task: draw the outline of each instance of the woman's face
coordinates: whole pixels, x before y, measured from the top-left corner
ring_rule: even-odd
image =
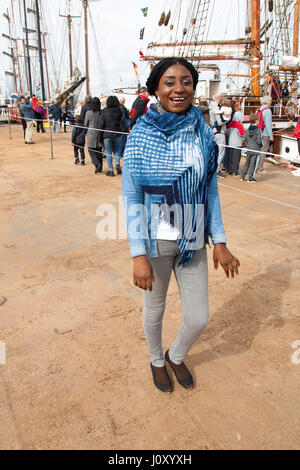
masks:
[[[159,99],[164,109],[169,112],[178,113],[184,113],[189,108],[193,101],[194,96],[193,81],[191,73],[186,67],[180,64],[175,64],[167,69],[161,77],[156,92],[155,92]]]

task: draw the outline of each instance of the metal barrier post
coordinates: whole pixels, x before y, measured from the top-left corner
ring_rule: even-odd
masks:
[[[52,129],[51,122],[49,118],[49,114],[48,116],[49,131],[50,135],[50,145],[51,159],[53,159],[54,158],[53,153],[53,149],[52,134]]]
[[[8,122],[9,130],[10,140],[12,140],[11,124],[10,117],[10,111],[8,107]]]

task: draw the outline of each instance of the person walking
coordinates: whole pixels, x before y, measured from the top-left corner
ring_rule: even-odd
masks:
[[[42,105],[42,104],[41,100],[38,99],[33,105],[34,112],[35,114],[37,130],[37,133],[41,133],[40,132],[44,133],[46,132],[43,125],[43,122],[45,118],[46,112],[45,108]]]
[[[87,112],[87,111],[91,110],[92,102],[92,97],[89,95],[88,95],[85,97],[85,101],[82,107],[81,108],[80,117],[81,115],[82,122],[85,122],[85,116]]]
[[[117,174],[122,174],[119,151],[120,151],[120,145],[122,136],[121,132],[122,124],[124,117],[118,98],[115,96],[109,96],[106,101],[107,107],[103,111],[100,118],[99,125],[101,132],[101,140],[104,144],[108,169],[105,176],[114,176],[112,154],[114,155]]]
[[[242,169],[241,174],[241,181],[245,181],[246,175],[249,171],[249,177],[248,182],[255,183],[256,181],[254,177],[259,160],[260,154],[254,151],[256,150],[261,150],[263,144],[262,139],[262,132],[258,127],[259,119],[259,115],[253,112],[250,116],[250,125],[245,134],[245,140],[246,148],[252,151],[247,151],[246,157],[246,161]]]
[[[32,140],[33,131],[34,127],[34,120],[35,118],[32,104],[29,100],[29,98],[28,97],[25,101],[22,96],[20,107],[20,111],[23,117],[26,121],[25,143],[26,144],[35,144]]]
[[[225,155],[226,135],[227,129],[226,122],[222,121],[220,113],[220,110],[222,106],[223,95],[218,92],[213,95],[213,99],[210,103],[209,108],[210,121],[211,127],[215,129],[215,139],[218,145],[219,149],[217,176],[220,178],[225,178],[225,176],[221,171],[221,166],[223,162]]]
[[[75,116],[78,115],[82,116],[81,115],[81,111],[84,104],[84,101],[78,101],[76,104],[74,111]],[[82,121],[83,123],[83,120]]]
[[[62,127],[62,123],[64,123],[64,130],[65,134],[67,132],[67,128],[66,121],[67,117],[68,105],[66,101],[63,101],[61,107],[62,114],[61,117],[60,122]]]
[[[90,108],[92,109],[86,111],[85,116],[84,127],[89,128],[87,131],[87,145],[90,156],[93,163],[95,167],[95,173],[102,173],[102,160],[101,139],[100,124],[101,108],[101,104],[99,98],[95,97],[91,100]]]
[[[262,137],[263,145],[261,149],[262,153],[259,160],[257,171],[257,173],[263,173],[264,169],[263,167],[267,152],[268,152],[271,142],[273,142],[272,121],[272,113],[270,107],[272,103],[272,98],[269,96],[263,96],[261,99],[261,105],[257,112],[260,117],[258,127],[262,132]]]
[[[166,361],[173,371],[180,385],[187,389],[193,389],[193,377],[184,362],[184,358],[207,324],[209,314],[208,303],[208,274],[206,245],[210,236],[214,246],[213,261],[216,270],[220,263],[228,277],[238,274],[239,260],[228,251],[221,214],[217,183],[218,148],[211,128],[206,125],[200,111],[192,104],[199,75],[191,63],[182,58],[171,57],[164,59],[155,65],[147,81],[147,88],[151,96],[157,96],[158,102],[150,106],[147,114],[141,117],[130,133],[124,154],[123,177],[123,191],[131,256],[133,260],[133,283],[144,291],[143,323],[151,360],[150,364],[154,385],[164,393],[171,393],[172,386],[166,367]],[[175,341],[164,356],[162,346],[162,325],[168,288],[172,270],[175,275],[182,301],[183,321]]]
[[[80,151],[81,159],[81,165],[85,165],[85,151],[84,153],[85,140],[86,130],[83,123],[82,124],[81,116],[79,115],[75,117],[75,126],[73,127],[72,134],[72,142],[74,147],[74,151],[75,163],[77,166],[79,163],[79,159],[78,150]]]
[[[130,126],[130,130],[135,125],[139,117],[140,117],[147,112],[147,106],[150,100],[149,97],[149,93],[146,87],[140,87],[138,91],[138,96],[133,103],[130,115],[131,122]]]
[[[24,136],[24,140],[25,142],[25,137],[27,125],[26,120],[24,117],[24,115],[21,109],[21,104],[26,102],[26,98],[24,96],[20,96],[20,102],[18,104],[20,116],[22,124]]]
[[[123,95],[119,100],[120,106],[123,113],[123,117],[122,121],[123,125],[121,125],[121,127],[122,131],[128,133],[129,131],[130,123],[129,112],[125,105],[125,98]],[[121,138],[119,153],[120,158],[122,158],[123,157],[126,144],[128,135],[124,134],[123,134]]]
[[[241,156],[242,138],[245,133],[245,131],[242,123],[244,118],[243,114],[239,111],[234,113],[232,121],[228,125],[228,141],[229,149],[228,147],[227,168],[229,175],[239,176],[239,167]]]
[[[56,128],[57,128],[57,132],[60,132],[61,128],[61,123],[62,111],[57,99],[55,97],[54,102],[49,108],[49,111],[50,117],[52,121],[53,125],[53,132],[56,132]]]

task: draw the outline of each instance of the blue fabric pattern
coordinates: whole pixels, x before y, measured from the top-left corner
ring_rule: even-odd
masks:
[[[186,204],[193,206],[193,215],[191,223],[184,228],[182,235],[177,241],[180,251],[179,264],[186,265],[193,255],[193,250],[187,249],[196,225],[195,217],[197,205],[203,204],[205,209],[205,241],[208,242],[209,222],[209,210],[207,202],[208,188],[215,174],[217,166],[218,148],[211,129],[205,122],[200,111],[192,105],[184,115],[167,112],[162,114],[157,111],[154,105],[150,105],[147,115],[142,116],[134,127],[128,138],[124,156],[123,189],[124,196],[128,196],[127,185],[127,179],[131,180],[144,195],[144,203],[146,199],[159,201],[170,205],[179,204],[183,211]],[[218,231],[223,234],[222,241],[226,241],[222,221],[218,224]],[[151,219],[148,223],[148,232],[151,228]],[[177,224],[173,217],[170,224]],[[215,208],[219,211],[219,199]]]

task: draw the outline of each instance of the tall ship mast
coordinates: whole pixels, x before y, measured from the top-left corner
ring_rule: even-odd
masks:
[[[240,62],[249,69],[243,74],[227,74],[231,77],[245,77],[248,81],[244,88],[247,88],[247,94],[253,102],[258,101],[259,97],[267,92],[270,84],[270,76],[276,75],[286,81],[291,80],[296,81],[300,66],[298,55],[299,29],[299,0],[244,0],[244,6],[246,14],[245,23],[245,29],[243,37],[227,40],[208,40],[210,24],[215,13],[214,8],[215,2],[207,0],[179,0],[172,2],[172,8],[168,11],[163,11],[158,19],[157,30],[164,30],[164,37],[168,36],[169,29],[169,41],[149,43],[146,51],[140,53],[142,60],[153,64],[165,57],[172,56],[184,57],[193,62],[198,71],[213,70],[217,78],[221,61]],[[224,6],[224,19],[227,13],[229,2],[225,1]],[[236,12],[232,12],[234,17]]]

